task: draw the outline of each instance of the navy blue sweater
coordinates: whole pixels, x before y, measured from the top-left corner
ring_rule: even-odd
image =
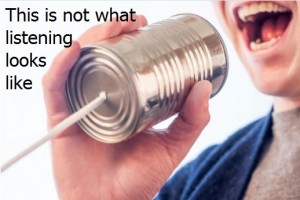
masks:
[[[225,141],[225,142],[219,145],[212,146],[207,149],[194,160],[179,170],[163,187],[155,199],[188,200],[196,199],[199,200],[238,200],[242,199],[246,190],[252,174],[260,158],[265,144],[272,139],[272,117],[270,112],[266,117],[258,120],[239,130]]]

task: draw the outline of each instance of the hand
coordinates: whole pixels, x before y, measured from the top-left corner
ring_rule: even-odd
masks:
[[[58,192],[60,199],[87,199],[91,200],[96,199],[151,199],[155,195],[188,152],[191,147],[209,120],[208,105],[208,101],[211,91],[211,84],[205,80],[201,82],[196,83],[190,92],[182,109],[178,116],[170,126],[164,131],[147,130],[143,133],[139,134],[128,140],[115,144],[106,144],[95,140],[82,131],[78,124],[74,125],[52,140],[52,151],[54,171]],[[112,22],[99,25],[92,28],[87,31],[79,38],[77,43],[74,41],[71,47],[62,51],[55,59],[51,67],[43,79],[45,101],[47,109],[49,127],[52,127],[70,115],[65,96],[65,84],[69,71],[79,57],[81,46],[107,38],[115,36],[122,33],[131,31],[147,24],[146,19],[142,16],[136,16],[136,22],[129,22],[125,23],[117,22]]]

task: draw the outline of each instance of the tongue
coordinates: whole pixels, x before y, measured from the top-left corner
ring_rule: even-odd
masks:
[[[283,34],[285,30],[289,23],[290,19],[290,15],[280,15],[277,20],[276,23],[276,35],[277,37],[281,37]]]
[[[263,24],[261,30],[261,37],[263,42],[269,41],[273,38],[281,37],[283,34],[289,22],[290,18],[288,15],[282,14],[276,19],[278,20],[271,18],[267,19]]]

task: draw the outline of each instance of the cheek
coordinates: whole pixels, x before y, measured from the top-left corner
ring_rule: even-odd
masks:
[[[241,55],[243,63],[253,83],[258,90],[264,93],[269,95],[276,96],[295,97],[300,95],[300,56],[298,51],[298,55],[292,54],[294,55],[285,54],[274,56],[273,59],[268,62],[264,63],[255,62],[245,54]]]
[[[300,44],[299,46],[298,52],[297,56],[296,56],[292,66],[289,74],[291,78],[289,78],[293,80],[292,88],[294,88],[293,91],[294,91],[294,95],[297,95],[300,99]],[[297,41],[300,42],[300,40]]]

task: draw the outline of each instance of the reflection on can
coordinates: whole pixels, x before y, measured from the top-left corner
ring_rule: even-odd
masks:
[[[212,96],[218,93],[226,80],[228,69],[228,64],[225,46],[220,36],[213,26],[201,17],[193,14],[180,14],[163,21],[145,27],[137,31],[111,38],[86,47],[82,49],[80,58],[71,71],[68,78],[66,89],[68,103],[73,113],[98,96],[101,91],[105,91],[108,99],[100,106],[80,121],[79,124],[84,131],[94,138],[100,141],[110,143],[120,142],[145,129],[171,116],[179,111],[192,85],[199,80],[209,80],[213,86]]]

